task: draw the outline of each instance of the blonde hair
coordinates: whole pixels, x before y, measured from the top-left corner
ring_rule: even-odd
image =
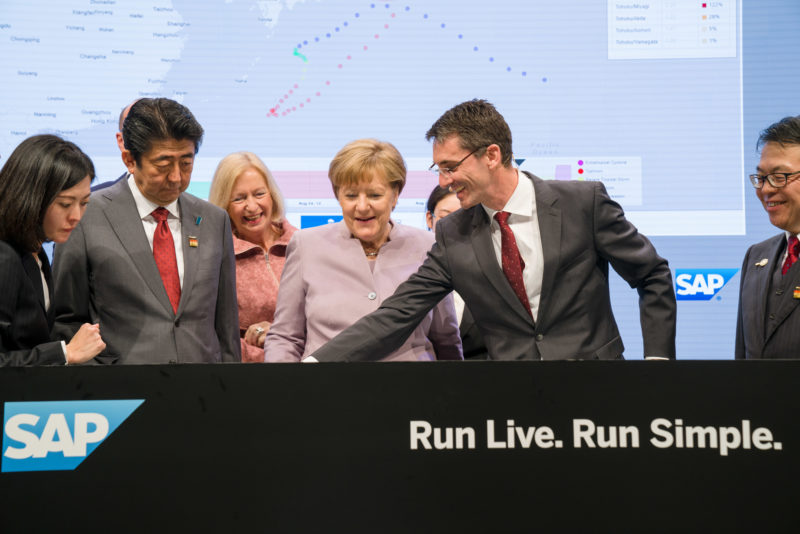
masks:
[[[221,160],[214,174],[209,193],[209,202],[218,206],[228,212],[233,188],[238,177],[248,169],[253,169],[263,176],[272,200],[272,222],[279,223],[284,219],[284,203],[279,189],[270,171],[258,156],[250,152],[243,151],[227,155]]]
[[[369,180],[376,174],[384,178],[387,182],[399,195],[403,188],[406,180],[406,166],[400,153],[392,144],[374,139],[360,139],[351,142],[344,146],[336,155],[331,162],[329,168],[329,178],[332,184],[334,193],[338,198],[338,190],[342,187],[352,186]]]

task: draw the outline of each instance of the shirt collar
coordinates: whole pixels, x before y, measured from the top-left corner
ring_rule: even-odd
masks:
[[[533,204],[535,199],[535,195],[532,182],[526,175],[515,169],[518,176],[517,184],[511,196],[502,210],[513,214],[528,217],[533,217]],[[481,204],[491,220],[498,211]]]
[[[128,186],[132,193],[136,207],[141,219],[151,216],[152,212],[160,206],[147,199],[141,192],[135,182],[133,173],[129,173],[127,181]],[[180,219],[180,215],[178,207],[178,200],[176,200],[164,207],[173,218]]]

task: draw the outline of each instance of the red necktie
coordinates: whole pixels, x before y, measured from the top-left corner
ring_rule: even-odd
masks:
[[[181,290],[175,248],[173,238],[167,220],[168,212],[164,207],[159,207],[151,213],[157,224],[153,240],[153,253],[155,261],[174,312],[176,313],[180,299]]]
[[[515,293],[532,318],[532,312],[524,284],[522,274],[525,265],[520,255],[513,232],[507,222],[510,213],[506,212],[497,212],[494,217],[499,225],[501,233],[501,245],[502,267],[503,271]]]
[[[787,256],[782,267],[782,274],[785,275],[788,271],[791,266],[795,263],[800,255],[800,242],[796,236],[792,236],[788,239],[787,248]]]

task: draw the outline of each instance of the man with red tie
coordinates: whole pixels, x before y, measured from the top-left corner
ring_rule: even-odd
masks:
[[[800,255],[798,236],[800,232],[800,141],[800,116],[785,118],[764,130],[760,135],[758,145],[762,147],[760,161],[755,174],[751,174],[749,178],[773,225],[782,230],[780,234],[750,247],[745,256],[741,273],[739,308],[738,312],[735,355],[737,359],[795,359],[800,357],[800,268],[796,261]]]
[[[650,242],[626,219],[620,206],[609,198],[601,182],[545,181],[512,167],[511,132],[503,116],[485,100],[472,100],[455,106],[438,119],[425,136],[433,142],[433,171],[439,175],[439,184],[456,193],[462,208],[437,223],[436,242],[423,265],[375,312],[360,320],[313,354],[308,361],[363,360],[376,359],[403,341],[421,317],[447,293],[457,290],[472,313],[492,359],[517,360],[622,359],[624,347],[612,312],[608,286],[609,264],[639,293],[644,349],[646,358],[666,359],[675,357],[676,302],[668,262],[659,256]]]
[[[96,359],[101,363],[120,363],[124,364],[240,361],[240,352],[234,259],[229,218],[224,211],[185,192],[190,182],[194,159],[202,140],[203,129],[188,109],[171,99],[139,99],[131,108],[123,127],[124,149],[121,156],[129,172],[128,178],[93,194],[85,215],[66,243],[56,247],[53,270],[54,274],[56,317],[55,334],[68,339],[82,322],[100,323],[108,346]]]

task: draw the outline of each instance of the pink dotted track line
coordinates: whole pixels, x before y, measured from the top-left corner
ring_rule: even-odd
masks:
[[[266,117],[280,118],[301,110],[311,103],[313,98],[318,98],[322,96],[322,90],[315,91],[313,97],[307,96],[298,102],[295,101],[299,87],[299,83],[294,83],[283,95],[274,106],[269,109]],[[306,40],[296,46],[296,51],[312,44]],[[344,62],[353,60],[352,53],[345,56]],[[487,60],[491,63],[495,63],[496,58],[490,55]],[[512,73],[512,67],[506,65],[505,72]],[[345,62],[336,65],[338,69],[344,69]],[[456,39],[463,40],[465,35],[458,33]],[[438,25],[443,31],[447,26],[444,22]],[[476,45],[472,47],[473,52],[478,52],[480,48]],[[524,70],[520,72],[522,77],[527,77],[528,73]],[[421,16],[425,20],[429,20],[429,15],[425,13]],[[324,37],[332,38],[334,34],[327,32]],[[361,47],[365,53],[369,48],[366,44]],[[322,40],[318,35],[313,41],[318,43]],[[396,18],[396,12],[391,12],[390,19]],[[334,32],[340,32],[341,27],[336,25]],[[383,25],[384,30],[389,30],[389,23]],[[380,39],[380,34],[375,32],[374,39]],[[331,86],[331,81],[326,79],[325,86]],[[540,82],[547,83],[548,79],[544,76]],[[347,28],[350,23],[344,22],[341,26]],[[388,10],[391,4],[387,3],[383,6]],[[375,8],[377,4],[371,3],[369,8]],[[406,6],[404,12],[410,12],[410,7]],[[355,19],[360,18],[360,13],[355,13]]]
[[[294,83],[292,87],[285,92],[283,96],[279,99],[277,104],[270,108],[267,117],[274,117],[272,118],[284,117],[306,107],[306,105],[311,103],[312,97],[307,96],[304,100],[302,98],[299,102],[290,105],[289,101],[295,97],[295,93],[299,88],[299,83]],[[313,94],[316,98],[321,97],[322,92],[318,90]],[[345,61],[351,61],[353,58],[352,54],[347,54]],[[331,80],[325,80],[325,87],[331,86]],[[337,69],[344,69],[344,63],[337,64]],[[382,28],[387,31],[390,25],[386,22]],[[380,33],[375,33],[373,37],[376,40],[380,38]],[[362,51],[368,51],[368,45],[362,45]],[[389,15],[393,19],[397,17],[394,12]]]

